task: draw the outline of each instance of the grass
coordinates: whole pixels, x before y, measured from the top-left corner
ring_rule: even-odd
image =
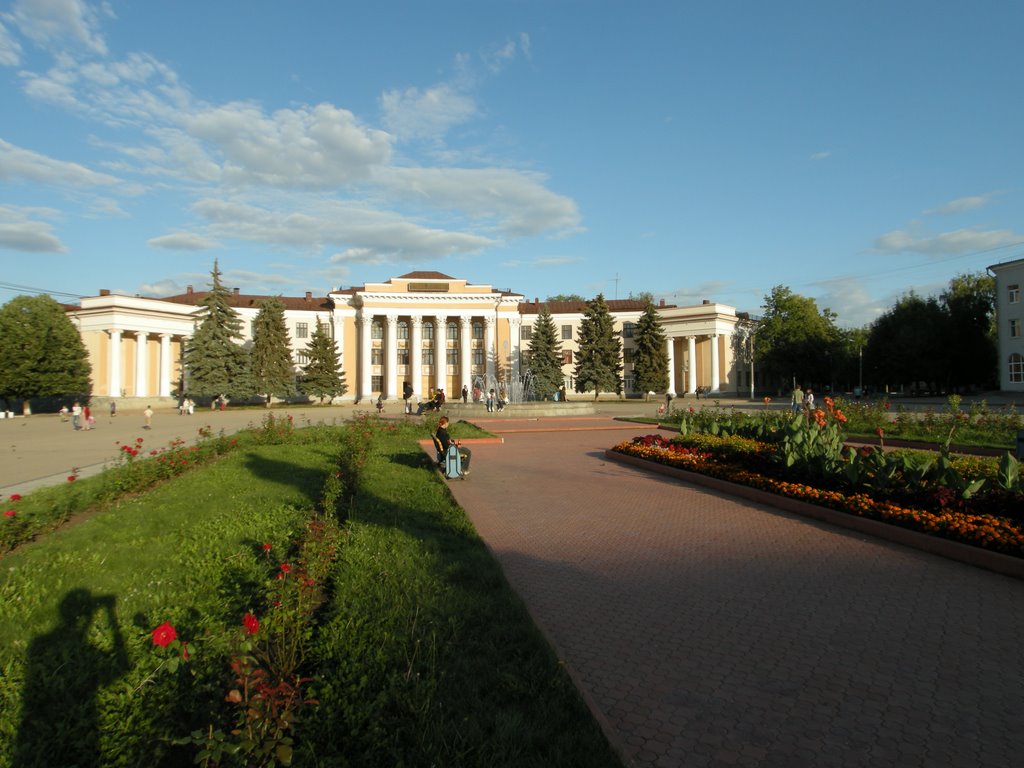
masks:
[[[315,512],[325,481],[339,466],[340,428],[297,430],[280,444],[243,444],[217,461],[94,513],[3,557],[0,579],[0,766],[69,764],[190,765],[196,748],[171,743],[194,729],[231,728],[224,696],[232,681],[227,667],[243,613],[270,614],[271,577],[282,559],[295,557],[294,540]],[[370,423],[372,447],[352,499],[344,505],[343,543],[325,578],[324,601],[303,633],[305,693],[320,703],[303,708],[294,735],[294,765],[617,766],[619,762],[558,662],[417,442],[429,433],[422,425]],[[179,666],[153,646],[149,633],[162,621],[170,621],[191,650],[189,662]],[[454,435],[470,436],[470,425],[456,424]]]

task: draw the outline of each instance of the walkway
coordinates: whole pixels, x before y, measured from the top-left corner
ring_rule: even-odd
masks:
[[[571,422],[572,431],[539,431],[556,426],[551,419],[531,423],[474,421],[505,436],[504,445],[475,445],[472,478],[449,486],[572,675],[589,704],[630,763],[637,766],[994,766],[1019,765],[1024,748],[1020,717],[1024,709],[1024,582],[875,540],[606,461],[604,449],[645,430],[598,419]]]

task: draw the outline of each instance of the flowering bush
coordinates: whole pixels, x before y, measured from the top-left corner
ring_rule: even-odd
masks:
[[[821,487],[806,483],[794,482],[743,466],[744,459],[758,454],[750,445],[746,451],[726,450],[718,452],[713,449],[716,438],[705,436],[700,442],[705,450],[695,450],[684,459],[678,458],[675,447],[665,445],[658,435],[621,443],[612,449],[617,452],[684,469],[860,516],[878,520],[1024,558],[1024,519],[1015,520],[1005,514],[1012,507],[1006,504],[1005,491],[996,492],[1002,502],[1002,515],[978,514],[961,494],[947,486],[933,486],[913,497],[913,501],[924,502],[924,507],[899,502],[900,497],[910,498],[911,494],[901,489],[880,497],[873,493]],[[882,457],[882,451],[869,449],[862,457]],[[1015,507],[1022,508],[1020,494],[1015,495]],[[952,471],[947,458],[946,471]],[[982,505],[987,497],[980,496]]]

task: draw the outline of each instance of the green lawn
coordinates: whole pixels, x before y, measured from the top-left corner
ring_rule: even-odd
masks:
[[[307,523],[316,517],[326,478],[344,474],[343,447],[367,434],[324,427],[297,431],[278,445],[246,443],[211,463],[73,523],[3,557],[0,581],[0,765],[190,765],[198,748],[171,742],[194,731],[230,730],[235,712],[223,699],[235,683],[228,664],[239,653],[242,617],[249,611],[264,622],[257,641],[271,630],[282,562],[300,564]],[[427,435],[419,425],[391,427],[367,419],[371,449],[357,483],[341,508],[340,546],[330,556],[318,584],[315,608],[293,634],[302,647],[304,695],[318,702],[300,708],[297,726],[288,728],[296,765],[409,766],[620,766],[565,673],[416,441]],[[188,645],[189,661],[181,662],[177,642],[166,650],[154,647],[150,632],[167,620]],[[223,765],[248,764],[238,756],[224,758]]]

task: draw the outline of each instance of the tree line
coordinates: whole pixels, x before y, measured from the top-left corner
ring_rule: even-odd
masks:
[[[735,339],[738,356],[748,363],[752,336],[755,368],[760,371],[762,388],[784,392],[795,383],[827,390],[849,391],[861,386],[881,391],[928,391],[959,392],[998,388],[997,335],[995,320],[995,280],[982,273],[956,275],[939,296],[923,297],[912,291],[899,298],[896,303],[871,323],[860,328],[842,329],[836,325],[836,315],[828,309],[819,310],[814,300],[795,293],[785,286],[776,286],[764,300],[762,318],[743,324]]]

